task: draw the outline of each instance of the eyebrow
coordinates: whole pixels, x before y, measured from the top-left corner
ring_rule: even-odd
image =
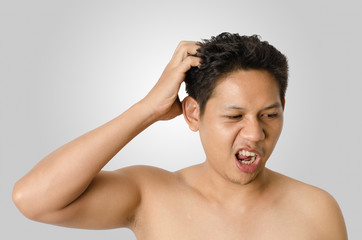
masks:
[[[223,107],[225,108],[223,109],[228,110],[245,110],[247,109],[236,105],[230,104],[227,105]],[[262,109],[263,110],[267,110],[276,108],[280,108],[282,107],[280,103],[275,103],[273,104],[268,106]]]

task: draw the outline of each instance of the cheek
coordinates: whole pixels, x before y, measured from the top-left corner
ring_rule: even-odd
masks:
[[[283,125],[283,118],[280,119],[280,120],[276,125],[274,129],[274,134],[276,139],[278,139],[282,131]]]
[[[211,126],[204,126],[199,128],[200,136],[201,140],[206,154],[207,158],[215,158],[219,159],[228,157],[232,151],[232,147],[235,141],[236,135],[237,137],[237,132],[235,128],[226,127],[223,125],[214,124]]]
[[[266,140],[269,144],[271,148],[274,148],[281,134],[283,126],[283,122],[282,120],[276,124],[273,125],[268,127],[266,131],[267,136]]]

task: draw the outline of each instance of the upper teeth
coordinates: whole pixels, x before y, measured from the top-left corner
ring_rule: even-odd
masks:
[[[248,156],[252,156],[253,157],[257,155],[253,152],[251,152],[243,150],[241,151],[239,151],[239,155]]]

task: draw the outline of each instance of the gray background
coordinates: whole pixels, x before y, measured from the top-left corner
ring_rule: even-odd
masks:
[[[357,0],[335,1],[185,1],[37,1],[0,1],[0,133],[1,183],[0,239],[135,239],[132,233],[125,229],[98,231],[67,229],[34,222],[23,217],[12,204],[11,195],[13,184],[47,154],[61,145],[115,117],[144,96],[156,82],[180,40],[200,40],[225,31],[260,35],[287,55],[290,63],[290,83],[287,95],[284,130],[278,145],[268,163],[269,168],[326,190],[336,198],[344,214],[350,239],[362,239],[360,216],[362,216],[361,175],[360,139],[361,133],[361,57],[362,52],[361,7]],[[181,116],[172,121],[157,123],[145,131],[132,142],[107,165],[105,169],[114,169],[134,164],[144,164],[153,165],[173,171],[205,160],[197,134],[189,131]]]

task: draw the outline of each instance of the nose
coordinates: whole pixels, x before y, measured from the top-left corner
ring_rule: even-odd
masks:
[[[251,119],[247,121],[241,130],[241,134],[243,138],[243,139],[247,140],[251,142],[257,142],[265,139],[265,133],[263,128],[260,123],[257,119]]]

